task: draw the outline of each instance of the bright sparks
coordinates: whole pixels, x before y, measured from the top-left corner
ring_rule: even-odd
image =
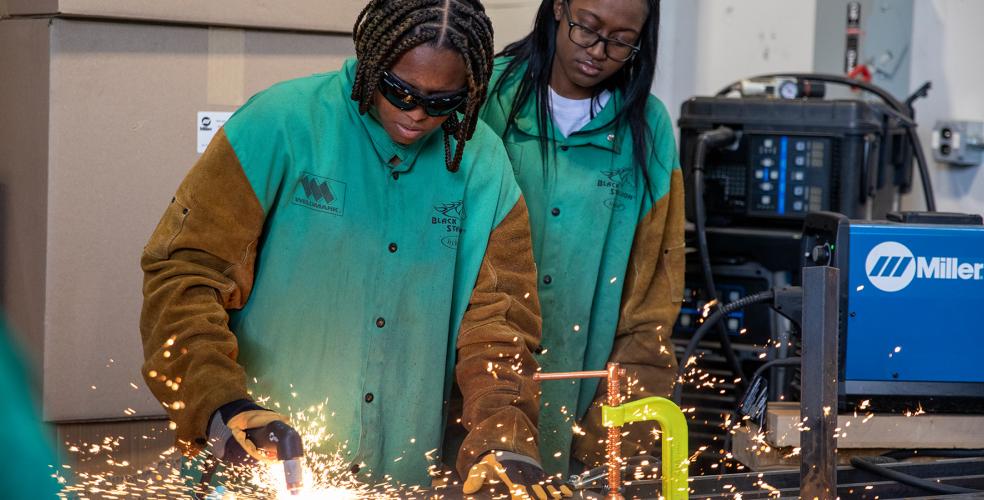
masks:
[[[328,418],[334,415],[321,404],[291,414],[291,421],[304,440],[306,452],[303,462],[304,488],[296,495],[287,491],[282,463],[276,462],[256,467],[242,466],[213,468],[216,459],[205,452],[195,459],[184,459],[176,448],[171,448],[160,455],[155,463],[145,468],[133,471],[128,462],[116,460],[112,456],[124,445],[123,437],[108,438],[102,442],[70,445],[67,450],[77,455],[80,461],[101,460],[116,469],[98,474],[79,473],[68,469],[55,475],[62,486],[61,498],[158,498],[199,497],[214,500],[281,499],[287,500],[324,499],[333,500],[395,498],[413,495],[418,488],[404,488],[388,483],[389,478],[377,478],[372,485],[362,482],[364,478],[352,472],[347,445],[340,445],[333,453],[323,452],[333,435],[328,432]],[[214,471],[213,481],[202,485],[200,477]],[[170,404],[171,408],[184,408],[184,402],[176,401]],[[162,434],[142,437],[149,440],[163,438]],[[173,431],[178,426],[170,421],[166,427]]]

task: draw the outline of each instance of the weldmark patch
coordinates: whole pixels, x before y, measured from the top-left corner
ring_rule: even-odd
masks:
[[[314,210],[340,216],[344,213],[346,186],[344,182],[304,172],[300,178],[294,191],[292,203]]]

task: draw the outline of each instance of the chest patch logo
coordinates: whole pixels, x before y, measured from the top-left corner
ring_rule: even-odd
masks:
[[[346,183],[332,179],[318,176],[305,172],[298,181],[294,191],[292,203],[314,210],[340,216],[344,214]]]
[[[441,243],[448,248],[454,249],[457,248],[459,234],[462,232],[462,223],[466,216],[462,200],[436,204],[434,207],[435,212],[431,217],[431,222],[432,226],[437,228],[441,235]]]
[[[601,172],[604,177],[597,180],[596,187],[607,190],[610,197],[603,202],[604,206],[613,210],[621,210],[625,208],[625,201],[635,199],[631,191],[635,184],[634,169],[630,167],[626,168],[616,169]]]

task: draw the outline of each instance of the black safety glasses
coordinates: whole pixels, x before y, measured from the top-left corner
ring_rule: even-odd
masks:
[[[403,81],[388,71],[383,71],[380,86],[380,92],[392,105],[403,111],[409,111],[418,106],[422,106],[426,114],[432,117],[441,117],[449,115],[462,106],[467,96],[467,88],[455,92],[423,96],[412,86]]]

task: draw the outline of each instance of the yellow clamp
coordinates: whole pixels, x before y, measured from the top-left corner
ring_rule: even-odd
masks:
[[[668,399],[657,397],[651,397],[627,403],[616,407],[602,406],[602,418],[604,427],[620,427],[627,423],[645,421],[656,421],[660,426],[661,432],[663,473],[662,484],[663,497],[667,500],[687,500],[689,496],[688,428],[685,416],[678,406]]]

